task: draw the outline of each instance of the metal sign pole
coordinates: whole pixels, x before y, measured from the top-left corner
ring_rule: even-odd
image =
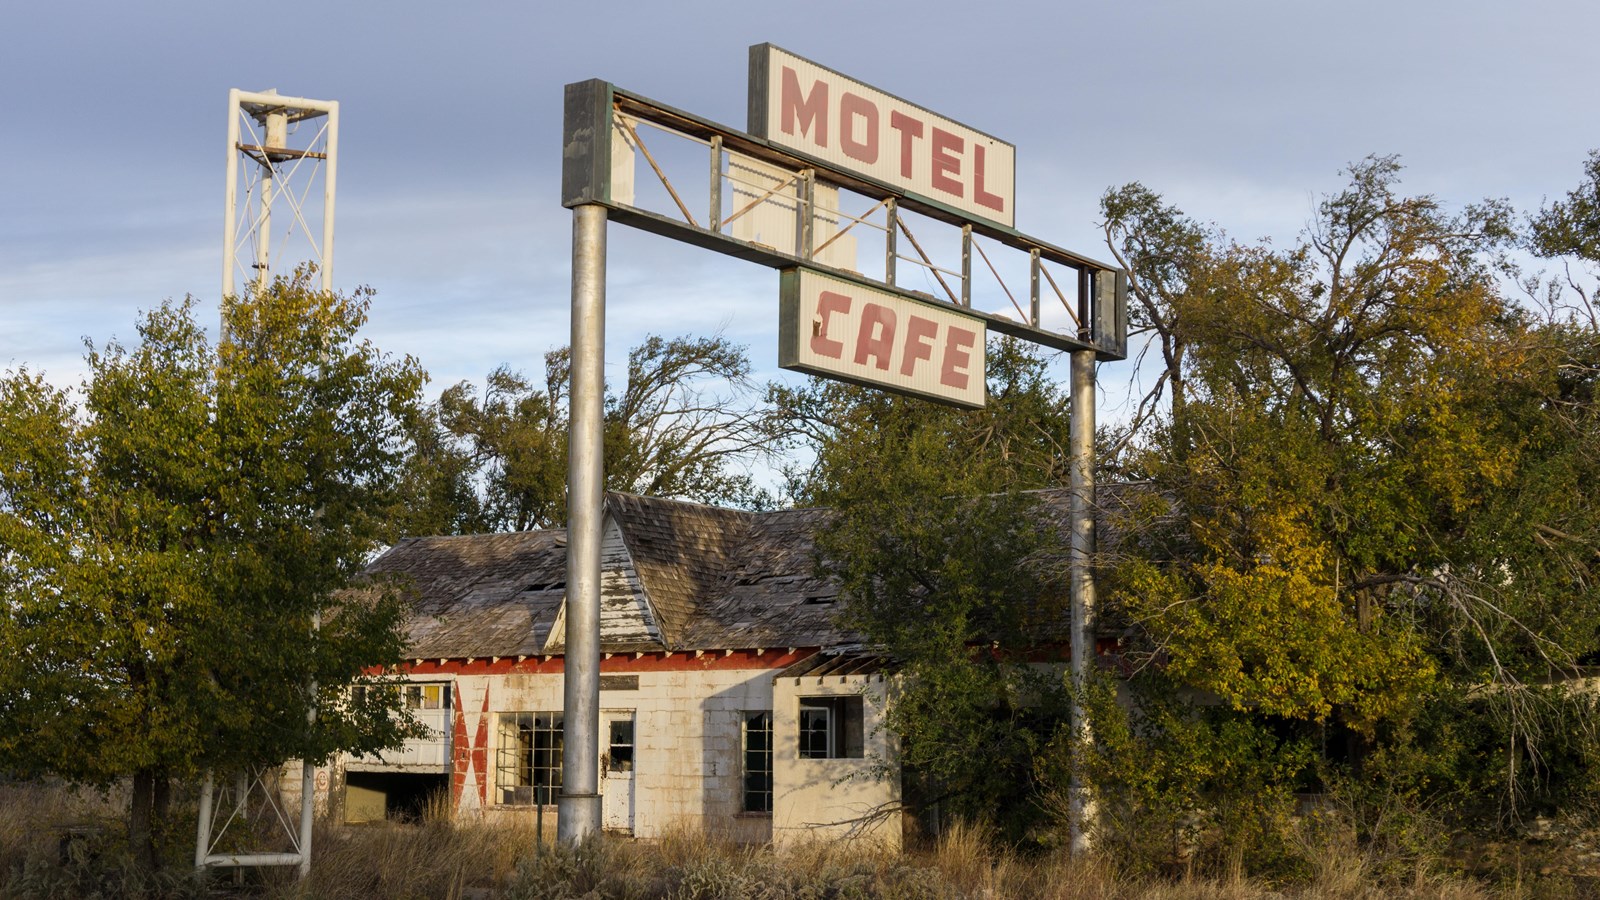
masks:
[[[334,236],[339,108],[337,101],[329,102],[326,114],[327,128],[324,149],[326,160],[324,171],[324,200],[321,257],[321,289],[326,292],[333,291]]]
[[[573,207],[571,378],[569,436],[567,576],[564,665],[564,750],[562,760],[562,787],[558,799],[558,839],[573,845],[600,828],[599,768],[600,556],[604,496],[603,441],[606,209],[594,203]]]
[[[1072,693],[1070,718],[1079,738],[1079,747],[1086,747],[1092,736],[1084,705],[1084,695],[1094,663],[1093,623],[1095,604],[1095,583],[1091,564],[1095,549],[1094,508],[1095,350],[1082,350],[1071,353],[1070,388],[1069,478],[1070,555],[1069,570],[1072,630],[1070,639]],[[1094,816],[1093,796],[1081,773],[1082,765],[1074,764],[1069,792],[1070,839],[1072,855],[1079,856],[1090,850],[1090,824]]]
[[[303,880],[310,877],[315,805],[315,764],[308,758],[301,761],[301,805],[298,838],[297,844],[300,855],[298,870],[299,877]],[[307,687],[310,701],[306,716],[307,732],[315,730],[318,716],[317,701],[318,683],[314,676],[308,682]],[[320,629],[320,612],[313,615],[312,630],[314,636]],[[322,513],[320,507],[316,513]]]

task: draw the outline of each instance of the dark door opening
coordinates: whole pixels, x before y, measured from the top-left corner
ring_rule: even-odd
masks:
[[[388,819],[403,821],[421,821],[432,808],[436,812],[447,809],[449,794],[449,776],[445,774],[423,773],[347,771],[345,789],[345,821],[350,824]]]

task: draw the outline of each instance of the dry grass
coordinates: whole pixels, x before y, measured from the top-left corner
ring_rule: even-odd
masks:
[[[605,900],[806,900],[817,898],[904,900],[1249,900],[1272,898],[1307,900],[1486,900],[1491,897],[1582,897],[1581,884],[1511,873],[1497,886],[1433,874],[1421,864],[1401,877],[1380,865],[1346,833],[1330,828],[1306,836],[1302,856],[1310,862],[1311,876],[1299,884],[1274,885],[1244,877],[1137,878],[1119,874],[1107,860],[1025,857],[998,847],[990,830],[973,824],[949,828],[932,849],[900,854],[839,842],[814,842],[778,850],[737,845],[717,836],[681,829],[649,842],[603,838],[573,849],[538,842],[531,819],[503,825],[453,821],[436,810],[419,824],[319,825],[313,874],[303,885],[283,870],[254,873],[240,888],[224,877],[202,886],[187,873],[181,840],[173,839],[172,874],[155,880],[129,869],[115,847],[122,837],[118,799],[49,785],[0,787],[0,897],[156,897],[240,894],[276,900],[368,898],[461,898],[465,900],[555,900],[560,897]]]
[[[33,782],[0,786],[0,845],[5,861],[11,862],[14,854],[54,851],[61,838],[74,833],[86,835],[92,831],[120,827],[125,798],[117,794],[107,794],[84,788],[75,788],[55,783]]]
[[[0,898],[179,897],[199,891],[182,873],[147,873],[135,866],[127,851],[124,821],[126,797],[118,791],[102,792],[52,783],[0,783]]]

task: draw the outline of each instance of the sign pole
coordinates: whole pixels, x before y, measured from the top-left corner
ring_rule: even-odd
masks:
[[[1093,669],[1095,652],[1093,626],[1096,597],[1092,561],[1095,548],[1094,510],[1095,350],[1079,350],[1070,354],[1069,511],[1070,534],[1069,585],[1071,609],[1071,720],[1080,748],[1087,747],[1092,737],[1085,709],[1085,693]],[[1069,788],[1070,846],[1073,856],[1083,856],[1090,848],[1090,826],[1095,814],[1091,789],[1083,779],[1081,764],[1074,764]]]
[[[571,377],[569,433],[567,568],[562,785],[558,800],[558,840],[573,845],[600,829],[599,765],[600,557],[604,496],[603,431],[606,234],[607,210],[591,202],[573,207]]]

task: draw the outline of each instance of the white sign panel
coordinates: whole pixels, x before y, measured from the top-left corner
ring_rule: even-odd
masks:
[[[751,48],[750,132],[773,144],[814,158],[843,171],[855,173],[1008,228],[1014,227],[1015,163],[1014,146],[768,44]]]
[[[972,408],[982,407],[986,399],[985,369],[986,329],[984,322],[933,304],[924,303],[809,269],[792,269],[781,272],[779,366],[874,387],[879,387]]]

